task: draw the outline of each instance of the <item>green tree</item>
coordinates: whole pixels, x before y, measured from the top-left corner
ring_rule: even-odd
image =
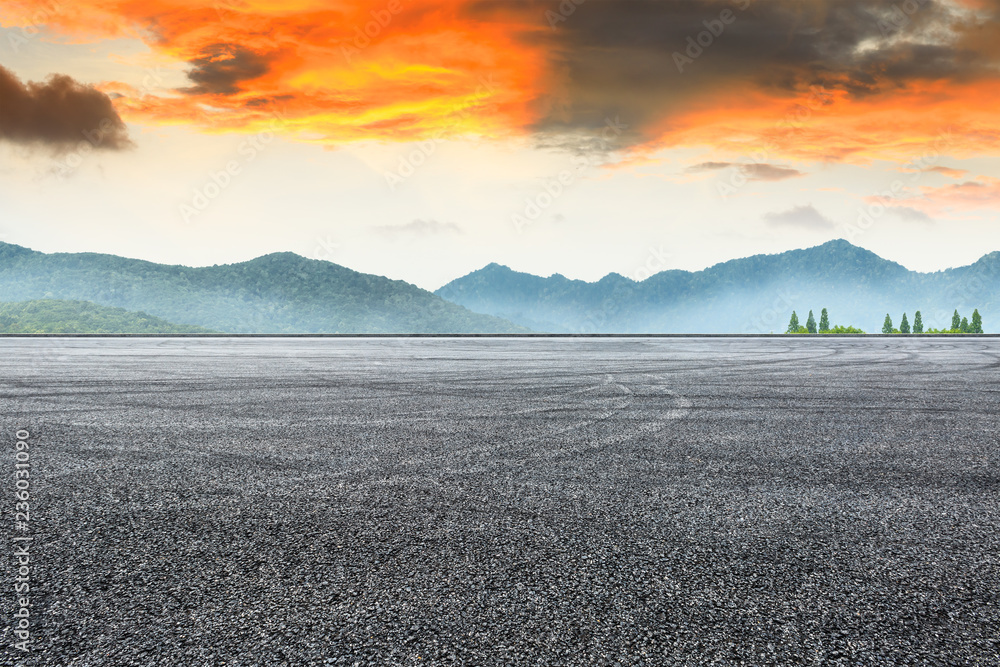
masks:
[[[906,313],[904,313],[900,322],[899,331],[904,334],[910,334],[910,325],[908,321]]]
[[[962,317],[959,328],[962,333],[969,333],[969,323],[967,317]]]
[[[823,308],[821,312],[821,316],[819,322],[819,331],[822,332],[828,331],[830,328],[828,313],[827,309]]]
[[[786,333],[797,333],[800,327],[799,319],[798,318],[797,313],[793,310],[790,320]]]
[[[808,315],[806,326],[808,333],[813,334],[817,333],[817,326],[815,318],[811,309]]]
[[[882,330],[882,334],[889,334],[893,333],[893,326],[891,318],[887,312],[884,322]]]
[[[961,319],[956,308],[953,315],[951,325],[951,329],[955,331],[960,330],[961,323]]]
[[[912,331],[916,334],[920,334],[923,333],[923,326],[921,313],[918,309],[915,313]]]
[[[982,320],[981,316],[978,311],[978,309],[974,309],[970,326],[970,333],[975,333],[980,334],[984,333],[982,326]]]

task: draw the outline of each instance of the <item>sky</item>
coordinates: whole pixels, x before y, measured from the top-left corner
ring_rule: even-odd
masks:
[[[932,271],[967,264],[1000,246],[1000,0],[450,0],[217,0],[213,3],[165,0],[6,0],[0,6],[0,240],[48,252],[104,252],[175,264],[206,265],[243,261],[269,252],[290,251],[433,289],[493,261],[536,274],[596,280],[612,271],[639,280],[664,269],[697,270],[731,258],[808,247],[841,237],[915,270]]]

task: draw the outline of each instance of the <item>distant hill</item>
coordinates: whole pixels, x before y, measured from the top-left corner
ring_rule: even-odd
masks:
[[[784,331],[793,308],[804,322],[811,308],[818,320],[821,307],[829,308],[831,323],[857,326],[869,332],[880,332],[887,311],[897,325],[904,311],[912,322],[914,310],[921,310],[925,327],[948,327],[954,308],[969,317],[974,307],[981,311],[986,332],[1000,329],[1000,253],[990,253],[972,265],[934,273],[916,273],[841,239],[812,248],[733,260],[696,272],[675,270],[660,272],[639,283],[614,273],[595,283],[567,279],[559,274],[544,278],[492,264],[437,289],[437,295],[476,311],[495,315],[538,331],[561,332],[682,333],[760,333]]]
[[[0,242],[0,301],[25,301],[39,299],[79,300],[146,313],[172,322],[230,333],[499,333],[522,332],[526,330],[500,318],[477,314],[406,282],[360,273],[326,261],[310,260],[291,253],[270,254],[244,263],[197,268],[167,265],[103,254],[47,254]]]
[[[95,333],[118,334],[195,333],[213,333],[210,329],[189,325],[178,325],[142,312],[133,312],[123,309],[104,306],[85,301],[73,301],[46,299],[29,301],[0,303],[0,333],[36,334],[41,333]]]

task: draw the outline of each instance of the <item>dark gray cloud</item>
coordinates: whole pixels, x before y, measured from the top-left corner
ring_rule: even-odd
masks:
[[[284,94],[280,95],[277,95],[265,97],[259,97],[248,100],[245,102],[246,106],[253,108],[266,107],[272,107],[282,102],[294,99],[295,96],[290,94]]]
[[[44,82],[23,82],[8,70],[0,66],[0,139],[17,144],[46,146],[59,152],[71,150],[86,142],[96,149],[121,150],[132,146],[127,129],[114,107],[109,96],[93,87],[80,84],[69,76],[56,74],[51,76]]]
[[[181,90],[190,94],[208,94],[231,95],[239,92],[241,83],[261,76],[269,71],[269,63],[266,57],[238,45],[216,44],[208,48],[202,57],[192,60],[193,69],[187,73],[187,77],[196,85]]]
[[[803,175],[803,172],[793,168],[761,163],[714,162],[710,161],[691,166],[685,171],[693,173],[722,170],[730,168],[738,168],[749,180],[762,181],[778,181]]]
[[[893,206],[888,210],[901,219],[908,222],[930,223],[934,221],[927,213],[910,207],[902,206]]]
[[[737,163],[708,161],[696,164],[686,169],[687,172],[695,173],[707,171],[723,170],[731,167],[738,166]]]
[[[786,226],[817,230],[824,230],[834,228],[836,223],[824,216],[812,205],[795,206],[785,211],[768,213],[764,215],[764,221],[775,226]]]
[[[507,16],[517,10],[525,23],[543,28],[525,31],[521,40],[546,47],[559,84],[533,102],[540,119],[534,128],[543,133],[593,133],[603,127],[607,119],[618,117],[630,127],[618,140],[623,146],[669,132],[672,118],[690,112],[699,99],[737,94],[749,85],[768,96],[779,97],[806,93],[817,86],[861,97],[892,91],[918,80],[966,80],[996,76],[997,57],[984,57],[959,28],[975,32],[947,1],[937,0],[733,0],[590,0],[580,3],[543,0],[512,3],[483,0],[469,9],[483,21]]]
[[[741,165],[741,170],[747,175],[750,180],[765,181],[778,181],[803,175],[803,172],[793,168],[785,167],[763,163]]]

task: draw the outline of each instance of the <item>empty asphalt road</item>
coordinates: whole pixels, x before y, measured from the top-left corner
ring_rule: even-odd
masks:
[[[742,339],[0,339],[4,541],[3,664],[48,665],[993,665],[1000,665],[1000,446],[1000,338],[788,338]],[[28,652],[15,649],[17,550],[30,543],[30,642]],[[20,531],[14,522],[18,430],[30,448],[30,518]]]

